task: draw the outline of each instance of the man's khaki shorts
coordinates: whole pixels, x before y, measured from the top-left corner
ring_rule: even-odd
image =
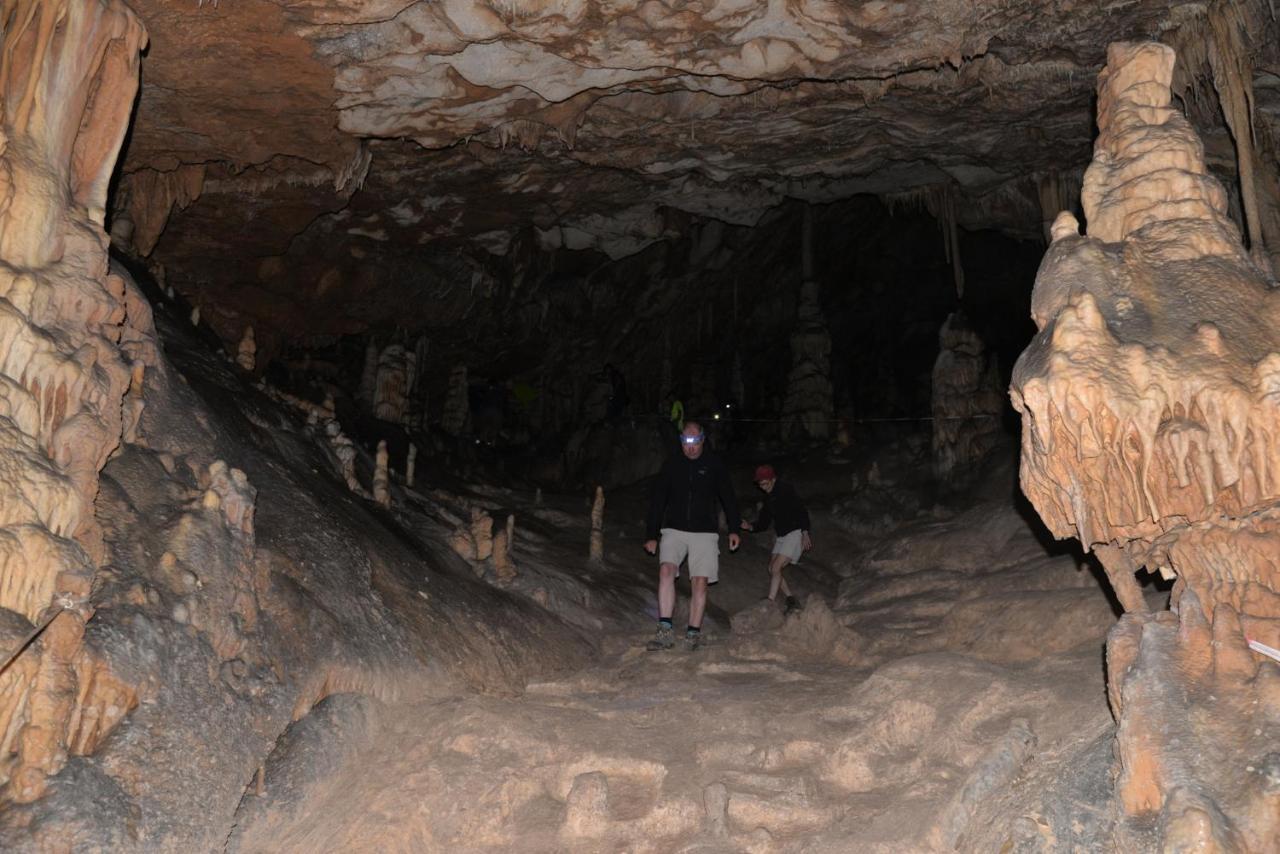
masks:
[[[802,532],[799,528],[782,536],[777,537],[771,553],[783,555],[789,558],[792,563],[798,563],[803,552]]]
[[[659,550],[660,563],[669,563],[677,566],[677,578],[680,566],[687,556],[690,577],[706,577],[710,585],[718,582],[719,533],[690,532],[667,528],[662,528]]]

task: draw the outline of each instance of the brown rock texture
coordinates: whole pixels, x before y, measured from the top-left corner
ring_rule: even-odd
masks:
[[[197,305],[216,332],[233,346],[248,323],[254,324],[262,363],[311,334],[348,335],[402,324],[445,331],[462,319],[439,305],[470,306],[495,264],[510,265],[515,279],[529,272],[537,253],[565,247],[620,258],[685,232],[692,217],[752,226],[789,198],[821,203],[865,193],[884,196],[921,191],[948,199],[949,229],[993,226],[1036,235],[1043,192],[1086,162],[1091,138],[1090,85],[1109,39],[1203,31],[1207,3],[1141,1],[1117,6],[1043,0],[755,3],[519,2],[378,2],[249,0],[190,8],[159,0],[133,3],[154,39],[116,204],[116,244],[165,271],[179,293]],[[1269,136],[1279,111],[1257,83],[1257,204],[1265,236],[1276,232]],[[1231,47],[1218,64],[1265,81],[1264,66]],[[445,365],[466,357],[442,341],[439,352]]]
[[[126,431],[124,399],[136,372],[129,363],[155,354],[144,345],[150,333],[150,314],[137,294],[128,294],[125,280],[109,270],[104,220],[108,186],[138,83],[139,53],[146,43],[145,30],[123,2],[13,0],[0,7],[0,273],[0,483],[2,502],[0,613],[35,623],[60,608],[23,664],[7,674],[0,715],[7,723],[0,772],[14,800],[29,801],[44,793],[46,777],[62,767],[70,753],[90,751],[131,705],[132,688],[119,683],[81,647],[86,621],[92,615],[91,588],[105,548],[92,511],[99,473]],[[101,702],[104,690],[116,699]]]
[[[1129,822],[1119,832],[1140,848],[1140,823],[1155,819],[1164,850],[1269,850],[1280,831],[1271,782],[1245,770],[1265,767],[1275,749],[1280,703],[1280,666],[1248,648],[1247,640],[1280,643],[1280,540],[1274,535],[1280,507],[1280,450],[1276,443],[1276,386],[1280,371],[1280,299],[1251,260],[1226,212],[1228,195],[1206,169],[1202,143],[1170,98],[1175,52],[1161,44],[1112,44],[1098,87],[1098,138],[1082,196],[1088,236],[1066,212],[1059,217],[1035,286],[1031,311],[1040,331],[1014,370],[1012,397],[1023,418],[1021,485],[1052,532],[1102,550],[1105,566],[1127,608],[1134,606],[1131,572],[1138,566],[1176,576],[1170,612],[1155,615],[1131,609],[1112,631],[1107,646],[1110,699],[1119,725],[1117,795]]]

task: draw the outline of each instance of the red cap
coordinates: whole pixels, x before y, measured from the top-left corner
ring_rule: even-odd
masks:
[[[754,474],[753,482],[758,482],[766,480],[772,480],[776,479],[776,473],[772,466],[765,464],[757,467]]]

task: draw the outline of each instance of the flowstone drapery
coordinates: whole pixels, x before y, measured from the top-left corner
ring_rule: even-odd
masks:
[[[1169,97],[1175,53],[1159,44],[1114,44],[1098,85],[1098,137],[1081,196],[1089,234],[1082,237],[1071,214],[1060,214],[1032,296],[1032,315],[1040,330],[1014,371],[1012,398],[1023,419],[1021,485],[1052,532],[1060,538],[1073,536],[1098,553],[1126,610],[1107,642],[1108,689],[1117,725],[1119,844],[1122,850],[1273,850],[1280,828],[1280,664],[1250,649],[1249,640],[1280,647],[1280,297],[1250,260],[1227,213],[1227,195],[1206,169],[1201,142]],[[1176,578],[1169,612],[1150,613],[1132,573],[1140,566]]]
[[[5,0],[0,7],[0,444],[0,615],[9,625],[42,623],[61,608],[21,663],[0,675],[0,776],[14,799],[27,802],[43,794],[46,777],[65,764],[68,753],[89,753],[131,706],[130,696],[81,645],[96,568],[104,555],[102,536],[93,516],[100,469],[138,419],[144,364],[155,355],[143,344],[151,319],[145,303],[109,270],[104,215],[108,185],[138,85],[139,53],[146,41],[145,31],[129,9],[118,0]]]

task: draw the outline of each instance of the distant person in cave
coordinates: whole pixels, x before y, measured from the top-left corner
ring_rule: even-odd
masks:
[[[765,464],[756,468],[753,480],[765,494],[763,507],[755,524],[743,520],[741,526],[744,531],[764,531],[773,523],[776,536],[769,564],[770,582],[767,600],[774,603],[780,590],[784,596],[786,614],[799,610],[799,602],[793,595],[783,576],[783,570],[788,566],[798,562],[802,554],[812,549],[812,539],[809,531],[810,519],[807,509],[790,483],[779,480],[773,466]]]
[[[656,635],[646,646],[651,651],[671,649],[675,642],[672,618],[676,598],[675,583],[681,565],[687,558],[691,585],[690,613],[684,640],[685,648],[693,652],[699,645],[708,587],[718,581],[719,533],[719,506],[723,507],[730,531],[728,538],[730,551],[736,551],[740,543],[738,531],[741,521],[736,498],[725,465],[719,456],[705,447],[706,437],[700,424],[688,420],[680,433],[681,454],[667,460],[652,488],[646,523],[647,538],[643,548],[651,555],[658,554],[660,562],[658,593],[659,617]]]

